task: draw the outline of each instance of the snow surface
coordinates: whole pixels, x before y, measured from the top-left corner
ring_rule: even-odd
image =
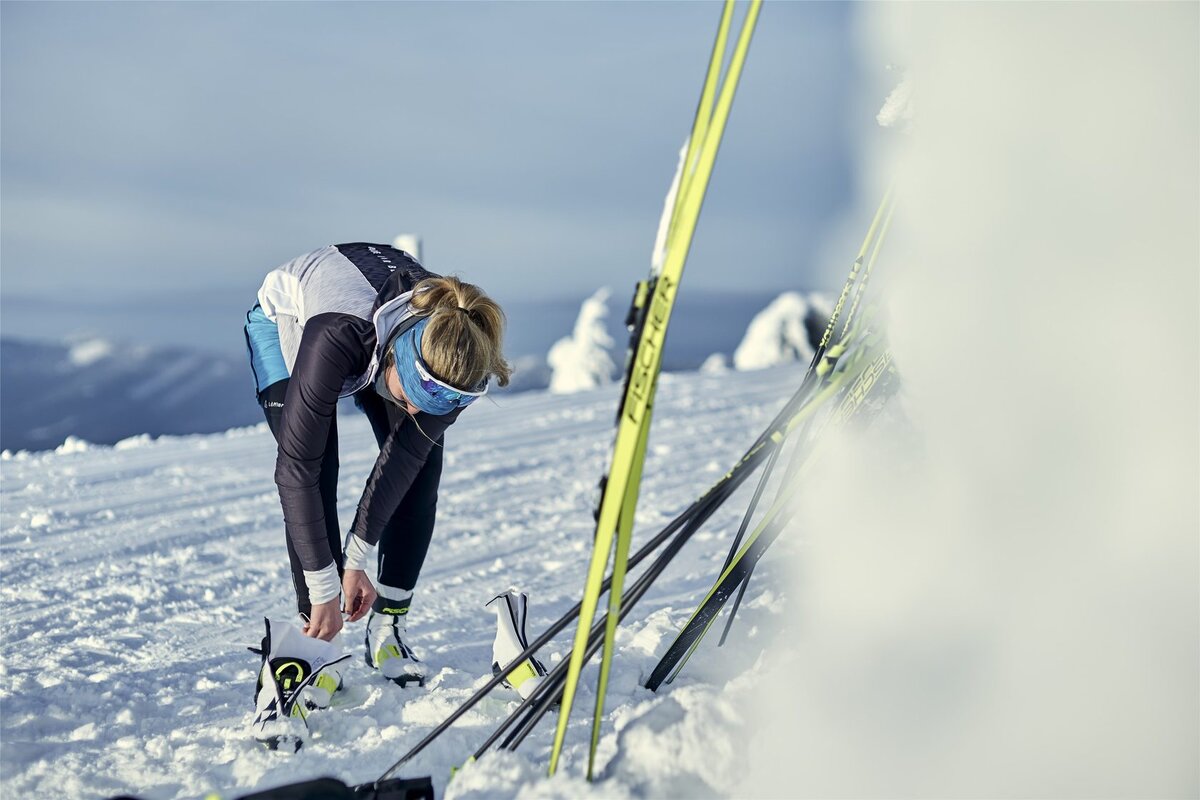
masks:
[[[557,341],[548,352],[547,361],[553,371],[550,381],[550,392],[564,394],[597,388],[613,381],[615,366],[609,351],[613,345],[613,340],[606,330],[605,320],[608,315],[607,303],[610,291],[605,287],[600,289],[582,303],[572,334]]]
[[[563,397],[540,391],[478,404],[449,431],[438,527],[409,618],[411,642],[433,676],[425,690],[401,690],[370,671],[360,657],[363,622],[348,627],[347,687],[331,709],[311,714],[312,739],[294,756],[267,751],[247,737],[258,657],[245,650],[262,638],[262,617],[288,618],[292,605],[280,510],[272,478],[275,446],[264,425],[208,435],[127,439],[115,447],[74,445],[55,452],[4,454],[0,527],[2,617],[0,795],[95,798],[126,792],[149,798],[227,796],[328,773],[356,783],[373,779],[489,678],[494,616],[482,606],[494,595],[515,585],[531,594],[529,630],[533,637],[578,600],[591,547],[596,483],[609,458],[617,385]],[[544,777],[554,720],[548,716],[517,753],[491,754],[450,776],[519,700],[514,692],[498,689],[410,764],[405,775],[432,775],[439,798],[708,796],[736,794],[745,761],[741,706],[780,604],[770,557],[761,564],[730,641],[718,659],[708,642],[677,682],[657,696],[639,686],[719,568],[751,491],[752,480],[692,539],[620,629],[599,753],[597,784],[583,781],[596,666],[585,669],[558,777]],[[720,376],[667,374],[661,380],[633,546],[644,542],[729,468],[800,382],[801,367],[764,371],[734,393],[722,391]],[[364,417],[342,415],[340,517],[347,526],[377,449]],[[550,665],[568,651],[573,625],[539,654]]]

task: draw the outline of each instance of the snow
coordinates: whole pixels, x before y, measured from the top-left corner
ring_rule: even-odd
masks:
[[[729,368],[728,362],[726,356],[722,353],[713,353],[700,365],[699,372],[706,374],[713,374],[727,372]]]
[[[690,136],[679,150],[676,169],[663,204],[651,257],[651,271],[653,275],[661,274],[666,260],[668,239],[671,229],[670,225],[676,200],[680,186],[685,165]]]
[[[742,340],[733,354],[733,365],[738,370],[753,370],[795,361],[809,361],[814,352],[804,323],[810,312],[810,302],[798,292],[784,292],[752,320]]]
[[[54,451],[59,454],[68,454],[85,452],[91,447],[90,443],[80,438],[73,436],[67,436],[62,444]]]
[[[610,292],[606,287],[600,289],[589,298],[583,302],[571,336],[561,339],[554,344],[548,353],[547,360],[553,371],[550,382],[550,391],[557,394],[564,394],[593,389],[611,382],[616,367],[608,350],[613,346],[613,340],[606,330],[605,321],[608,314],[607,304]]]
[[[903,130],[907,130],[911,127],[913,116],[913,83],[910,75],[905,73],[901,80],[889,94],[876,117],[877,123],[883,127],[894,127]]]
[[[108,341],[101,339],[90,339],[73,344],[69,351],[69,362],[76,366],[87,366],[110,356],[113,352],[113,345]]]
[[[275,446],[264,424],[218,434],[128,439],[117,446],[65,447],[62,452],[19,453],[3,459],[0,531],[3,656],[0,668],[1,797],[94,797],[125,793],[150,798],[232,795],[328,773],[356,783],[373,779],[489,678],[495,616],[483,604],[514,584],[530,594],[529,635],[535,636],[579,599],[591,546],[596,483],[609,457],[618,386],[610,385],[560,398],[545,391],[506,396],[472,407],[449,432],[437,532],[409,617],[411,642],[432,676],[425,690],[402,690],[373,674],[361,660],[362,622],[349,626],[345,640],[353,654],[334,708],[311,714],[312,738],[297,755],[268,752],[246,736],[258,660],[244,648],[260,641],[264,616],[285,618],[292,603],[278,499],[272,478]],[[585,669],[558,777],[544,777],[555,718],[547,716],[520,750],[465,763],[473,751],[518,701],[517,693],[498,688],[409,765],[406,775],[432,775],[439,798],[596,797],[729,794],[735,791],[743,745],[734,734],[742,723],[738,703],[756,679],[763,628],[779,615],[773,599],[771,558],[762,563],[726,650],[703,649],[669,691],[654,696],[639,685],[718,570],[751,491],[744,486],[687,545],[619,630],[595,785],[583,781],[596,666]],[[759,373],[735,394],[723,390],[721,376],[673,373],[660,384],[634,539],[637,548],[732,465],[799,382],[803,369],[791,366]],[[339,515],[347,527],[377,448],[364,417],[342,414]],[[560,662],[569,649],[573,625],[538,654],[549,665]]]

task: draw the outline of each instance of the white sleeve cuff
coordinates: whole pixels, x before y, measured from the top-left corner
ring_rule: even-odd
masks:
[[[308,589],[310,603],[314,605],[327,602],[337,597],[340,593],[340,582],[336,565],[333,561],[327,567],[316,571],[303,570],[306,585]]]
[[[344,551],[344,568],[348,570],[366,570],[374,550],[374,546],[368,543],[355,534],[348,536]]]

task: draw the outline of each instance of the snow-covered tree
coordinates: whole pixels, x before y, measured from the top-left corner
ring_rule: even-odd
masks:
[[[393,241],[393,247],[400,250],[408,253],[420,262],[422,259],[422,241],[419,234],[409,233],[404,233],[396,236]]]
[[[802,295],[796,292],[785,292],[778,297],[766,308],[754,317],[733,356],[734,367],[738,370],[758,369],[789,362],[810,360],[814,353],[805,322],[811,307],[809,301]]]
[[[713,374],[722,373],[728,371],[729,367],[726,356],[722,353],[716,352],[707,357],[700,367],[699,372],[707,374]]]
[[[550,392],[561,394],[587,390],[612,382],[615,366],[609,351],[614,342],[607,332],[605,322],[608,313],[607,302],[610,294],[608,288],[601,288],[582,304],[572,335],[559,340],[550,349],[547,360],[553,372],[550,381]]]

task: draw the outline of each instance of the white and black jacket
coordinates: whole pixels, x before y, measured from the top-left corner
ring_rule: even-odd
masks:
[[[327,571],[334,561],[326,535],[324,511],[319,491],[320,470],[330,426],[340,399],[370,388],[392,332],[414,315],[410,302],[415,284],[424,278],[435,277],[408,254],[386,245],[355,243],[330,246],[293,259],[267,275],[257,296],[265,314],[279,325],[281,344],[290,374],[279,437],[275,478],[283,509],[286,531],[306,572]],[[409,490],[433,447],[462,410],[442,416],[417,413],[414,424],[404,424],[390,431],[366,484],[351,532],[369,546],[378,543],[384,527]]]

